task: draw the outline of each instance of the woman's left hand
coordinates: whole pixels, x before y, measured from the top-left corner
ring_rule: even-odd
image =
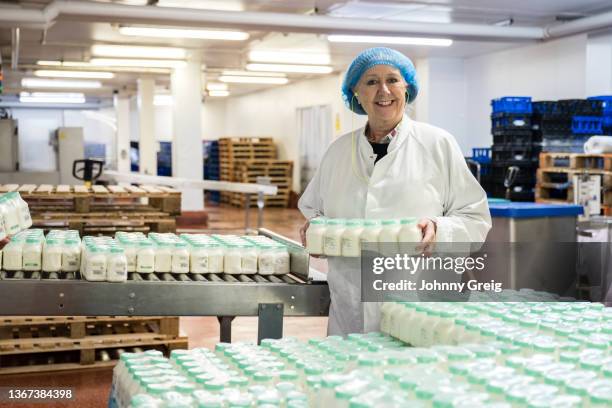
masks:
[[[417,225],[422,231],[422,237],[421,244],[417,248],[418,251],[425,254],[427,256],[431,255],[434,249],[436,239],[436,235],[437,227],[434,221],[428,218],[422,218]]]
[[[10,238],[7,237],[1,240],[0,241],[0,249],[1,251],[4,247],[5,246],[10,242]]]

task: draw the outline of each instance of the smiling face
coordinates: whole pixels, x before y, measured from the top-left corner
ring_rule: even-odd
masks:
[[[402,118],[405,110],[407,85],[399,70],[392,66],[388,65],[376,65],[365,72],[354,89],[357,99],[368,115],[368,119],[370,123],[382,123],[396,125]]]

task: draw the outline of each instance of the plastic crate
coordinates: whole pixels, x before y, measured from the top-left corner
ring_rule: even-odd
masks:
[[[490,163],[491,161],[491,148],[473,148],[472,151],[472,159],[482,164]]]
[[[503,97],[496,99],[492,99],[491,104],[493,113],[532,113],[531,97],[509,97]]]
[[[540,117],[536,118],[536,122],[534,124],[534,130],[539,131],[543,135],[572,135],[572,116],[564,115],[556,115],[543,115]]]
[[[556,111],[553,113],[574,116],[574,115],[581,116],[601,116],[603,112],[603,101],[594,99],[568,99],[557,101]]]
[[[493,143],[499,145],[513,145],[528,146],[541,141],[541,136],[530,130],[523,131],[493,131]]]
[[[538,165],[534,163],[531,163],[527,165],[519,166],[519,171],[514,184],[531,185],[535,185],[536,181],[536,176]],[[494,184],[503,184],[504,179],[505,179],[508,167],[516,165],[505,162],[499,162],[497,163],[493,163],[490,178]]]
[[[601,117],[589,116],[574,116],[572,120],[572,133],[577,134],[602,135],[603,131],[602,127],[603,125],[603,120]]]
[[[550,115],[554,114],[557,110],[557,101],[539,101],[535,102],[532,102],[533,115]]]
[[[531,114],[502,113],[495,113],[491,115],[492,127],[492,132],[504,130],[532,130],[532,121]]]
[[[597,96],[586,98],[589,100],[597,100],[602,102],[602,106],[603,114],[606,115],[612,115],[612,95],[603,95],[601,96]]]
[[[510,165],[514,164],[519,165],[528,165],[539,160],[539,154],[542,149],[541,145],[522,146],[508,145],[493,145],[492,150],[492,160],[493,164],[498,163],[504,163]]]

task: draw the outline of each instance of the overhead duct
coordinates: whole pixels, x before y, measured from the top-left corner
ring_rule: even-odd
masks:
[[[79,21],[131,23],[185,26],[230,27],[236,29],[285,32],[305,32],[321,34],[342,34],[408,36],[442,36],[456,39],[518,41],[547,39],[598,29],[612,25],[612,12],[605,13],[546,28],[453,23],[425,23],[390,21],[281,13],[262,12],[228,11],[126,5],[122,4],[78,1],[54,0],[42,10],[22,9],[3,9],[0,15],[0,24],[51,26],[58,16],[78,17]]]

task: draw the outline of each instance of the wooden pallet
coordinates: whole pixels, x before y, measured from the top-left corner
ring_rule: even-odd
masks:
[[[94,233],[109,233],[118,231],[165,232],[176,232],[176,219],[163,212],[146,211],[142,212],[119,212],[92,212],[85,214],[81,213],[63,212],[50,212],[36,213],[32,215],[33,227],[45,229],[60,229],[64,228],[77,230],[83,235]]]
[[[10,184],[0,185],[0,193],[4,193],[17,190],[28,204],[37,205],[49,203],[68,206],[76,212],[85,213],[90,211],[93,205],[115,202],[127,202],[147,198],[150,206],[171,214],[180,214],[181,192],[170,187],[145,185],[138,186],[97,186],[87,187],[80,185],[38,185],[30,184],[26,185]]]
[[[104,352],[111,353],[118,350],[137,347],[141,349],[162,348],[169,352],[173,349],[187,347],[187,339],[179,336],[178,318],[158,317],[3,317],[0,323],[0,374],[61,370],[92,366],[105,358],[100,358]],[[51,364],[45,364],[49,359],[53,360]]]
[[[553,200],[557,202],[571,203],[574,201],[573,184],[573,175],[600,175],[602,188],[602,205],[612,205],[612,172],[598,169],[584,169],[558,168],[552,168],[541,168],[537,170],[536,201],[540,202]],[[558,194],[565,190],[567,193],[562,197],[553,197],[553,194]]]
[[[539,168],[557,168],[580,169],[595,170],[612,171],[612,154],[594,154],[572,153],[542,152],[539,157]]]
[[[276,147],[273,138],[219,138],[219,155],[220,163],[237,160],[262,159],[272,159],[276,158]]]

